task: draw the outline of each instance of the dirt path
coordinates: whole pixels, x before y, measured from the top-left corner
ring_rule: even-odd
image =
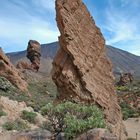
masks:
[[[137,140],[140,140],[140,118],[129,118],[128,120],[124,121],[124,124],[128,133],[128,138],[135,138],[136,140],[136,132],[137,134]]]

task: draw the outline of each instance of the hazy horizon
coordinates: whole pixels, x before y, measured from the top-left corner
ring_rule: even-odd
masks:
[[[1,17],[0,26],[0,45],[6,53],[9,52],[14,52],[24,50],[26,49],[28,41],[31,39],[37,40],[42,44],[50,43],[54,42],[58,40],[59,33],[58,29],[56,25],[55,16],[55,0],[29,0],[31,1],[25,0],[1,0],[0,3],[1,7],[0,12],[0,19]],[[91,0],[83,0],[89,10],[95,21],[97,26],[100,28],[106,40],[106,44],[108,44],[115,47],[129,52],[140,56],[140,26],[139,28],[140,20],[138,17],[140,17],[139,9],[140,7],[140,0],[110,0],[106,1],[98,0],[99,1],[94,0],[90,1]]]

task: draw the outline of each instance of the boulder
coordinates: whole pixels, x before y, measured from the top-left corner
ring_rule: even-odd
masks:
[[[26,81],[24,81],[21,77],[20,73],[19,72],[11,63],[8,58],[4,53],[1,47],[0,50],[0,76],[5,77],[7,79],[14,85],[18,88],[23,91],[27,90],[27,85]]]
[[[122,116],[120,107],[118,104],[117,98],[114,86],[114,78],[112,72],[112,66],[109,60],[106,55],[105,45],[105,41],[103,36],[99,28],[95,24],[95,22],[88,11],[86,7],[81,0],[56,0],[56,16],[57,24],[61,34],[59,41],[60,47],[53,61],[53,65],[52,76],[53,80],[56,84],[59,92],[58,101],[68,100],[72,100],[75,102],[80,102],[88,104],[95,104],[99,106],[103,110],[105,119],[106,119],[107,126],[111,132],[119,138],[123,139],[122,137],[124,133],[124,126],[122,122]]]
[[[78,140],[118,140],[117,137],[114,136],[108,132],[107,131],[106,129],[93,129],[91,130],[90,130],[87,132],[81,135],[77,138],[75,139]]]
[[[40,62],[41,52],[40,54],[41,48],[40,43],[34,40],[30,40],[28,43],[27,52],[27,57],[31,62],[32,64],[31,65],[34,70],[38,71],[40,66]]]

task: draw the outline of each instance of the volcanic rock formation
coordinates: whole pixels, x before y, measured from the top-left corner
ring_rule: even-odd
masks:
[[[132,83],[134,79],[132,74],[130,73],[123,73],[125,74],[121,74],[119,82],[118,81],[117,85],[122,86],[124,86],[130,83],[131,84]]]
[[[31,62],[32,64],[31,65],[34,70],[38,71],[39,70],[40,62],[41,52],[40,54],[41,48],[40,43],[34,40],[30,40],[28,43],[27,52],[27,57]]]
[[[15,67],[11,64],[8,58],[4,53],[0,47],[0,76],[5,77],[7,79],[14,85],[18,88],[22,90],[23,91],[27,89],[27,83],[21,78],[19,73]]]
[[[117,98],[113,84],[114,82],[114,78],[112,72],[112,67],[110,62],[107,58],[105,52],[105,41],[98,27],[96,27],[95,23],[91,16],[86,7],[82,2],[82,0],[56,0],[56,4],[57,22],[61,35],[59,39],[60,48],[53,62],[53,75],[52,77],[57,86],[60,93],[58,98],[61,100],[65,99],[72,100],[76,102],[80,102],[92,104],[96,104],[104,110],[105,118],[107,122],[107,125],[111,132],[121,139],[121,135],[123,135],[124,131],[122,120],[122,116],[120,108],[117,101]]]

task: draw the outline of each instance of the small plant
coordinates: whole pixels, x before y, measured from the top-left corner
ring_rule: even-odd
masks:
[[[122,110],[123,115],[123,119],[126,120],[129,118],[134,118],[132,117],[136,118],[140,116],[140,113],[138,109],[135,109],[131,107],[128,103],[124,102],[123,101],[120,105]]]
[[[37,114],[33,112],[29,112],[25,110],[23,110],[21,116],[22,119],[26,120],[31,123],[35,123],[35,119],[37,115]]]
[[[56,106],[55,106],[52,104],[48,104],[44,107],[41,109],[43,115],[48,115],[52,128],[53,131],[57,133],[64,132],[66,136],[68,139],[72,139],[77,135],[89,129],[96,128],[104,128],[105,126],[105,121],[104,121],[102,112],[97,106],[93,105],[88,105],[78,104],[70,102],[66,102],[59,104]]]
[[[129,91],[129,87],[125,86],[118,86],[117,85],[116,90],[123,91]]]
[[[41,108],[41,114],[44,116],[48,114],[48,105],[44,106]]]
[[[0,108],[0,118],[2,116],[6,116],[7,114],[3,111],[1,107]]]
[[[10,122],[6,122],[2,127],[6,130],[10,131],[11,130],[19,130],[17,131],[22,130],[29,129],[29,126],[25,123],[23,121],[17,120],[18,121]]]

